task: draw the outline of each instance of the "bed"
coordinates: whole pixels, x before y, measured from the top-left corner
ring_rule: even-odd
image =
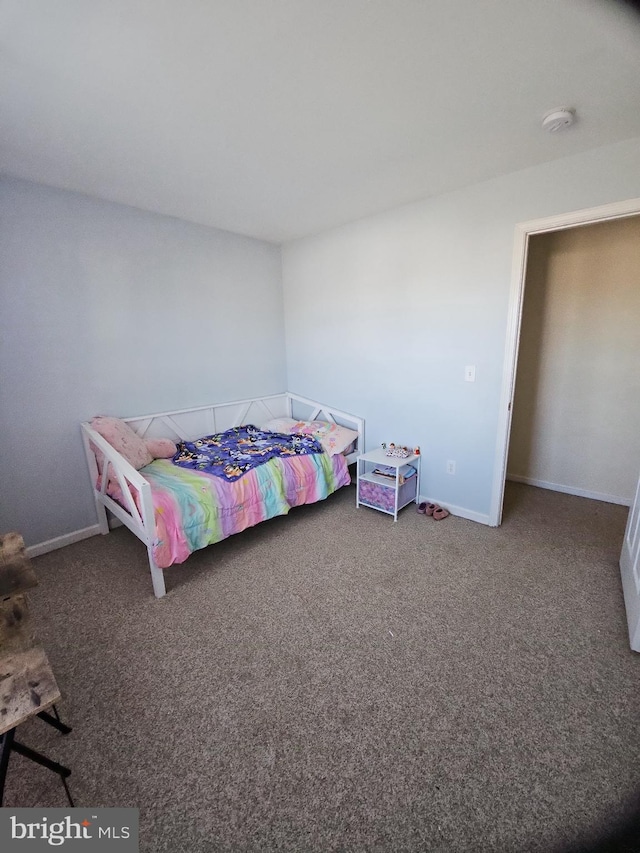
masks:
[[[127,460],[127,451],[120,452],[98,431],[100,418],[80,424],[101,534],[110,531],[108,511],[130,529],[146,545],[154,594],[158,599],[166,594],[164,568],[185,562],[189,554],[275,516],[286,514],[295,506],[317,502],[352,481],[348,469],[364,449],[364,420],[297,394],[287,393],[155,414],[118,419],[137,441],[143,440],[150,448],[168,440],[184,452],[170,458],[157,458],[141,466]],[[187,448],[201,447],[203,438],[237,433],[245,436],[247,428],[292,436],[299,446],[321,441],[319,448],[288,450],[245,472],[232,471],[229,480],[189,466]]]

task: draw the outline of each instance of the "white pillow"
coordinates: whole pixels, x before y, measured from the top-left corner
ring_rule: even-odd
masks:
[[[290,418],[282,417],[272,419],[263,425],[262,429],[288,434],[297,434],[311,435],[318,440],[327,454],[332,456],[350,451],[353,444],[359,436],[358,432],[334,423],[322,421],[301,421]]]
[[[291,429],[299,422],[294,419],[286,417],[281,417],[277,418],[274,418],[268,421],[260,427],[264,430],[286,434],[291,434],[296,431]]]

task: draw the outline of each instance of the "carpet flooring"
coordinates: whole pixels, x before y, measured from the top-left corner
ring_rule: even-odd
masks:
[[[144,547],[124,527],[33,560],[41,584],[30,596],[34,618],[64,697],[58,710],[74,732],[65,738],[36,718],[20,727],[20,740],[73,768],[69,783],[78,805],[140,808],[140,851],[495,851],[640,850],[632,823],[638,804],[640,760],[640,656],[629,650],[618,564],[627,508],[509,483],[503,525],[495,530],[454,516],[438,522],[405,508],[397,520],[355,504],[353,485],[315,506],[301,508],[191,556],[185,564],[167,571],[167,597],[153,598]],[[63,806],[67,803],[58,777],[15,754],[11,760],[5,795],[6,806]]]

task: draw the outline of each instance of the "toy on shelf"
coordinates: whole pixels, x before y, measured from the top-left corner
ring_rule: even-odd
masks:
[[[386,455],[392,457],[403,458],[408,458],[411,454],[410,450],[405,446],[397,446],[393,443],[390,443],[386,451]]]

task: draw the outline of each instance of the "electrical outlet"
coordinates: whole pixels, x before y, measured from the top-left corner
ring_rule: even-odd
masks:
[[[456,462],[453,460],[448,460],[446,466],[447,473],[450,475],[455,475],[456,471]]]

